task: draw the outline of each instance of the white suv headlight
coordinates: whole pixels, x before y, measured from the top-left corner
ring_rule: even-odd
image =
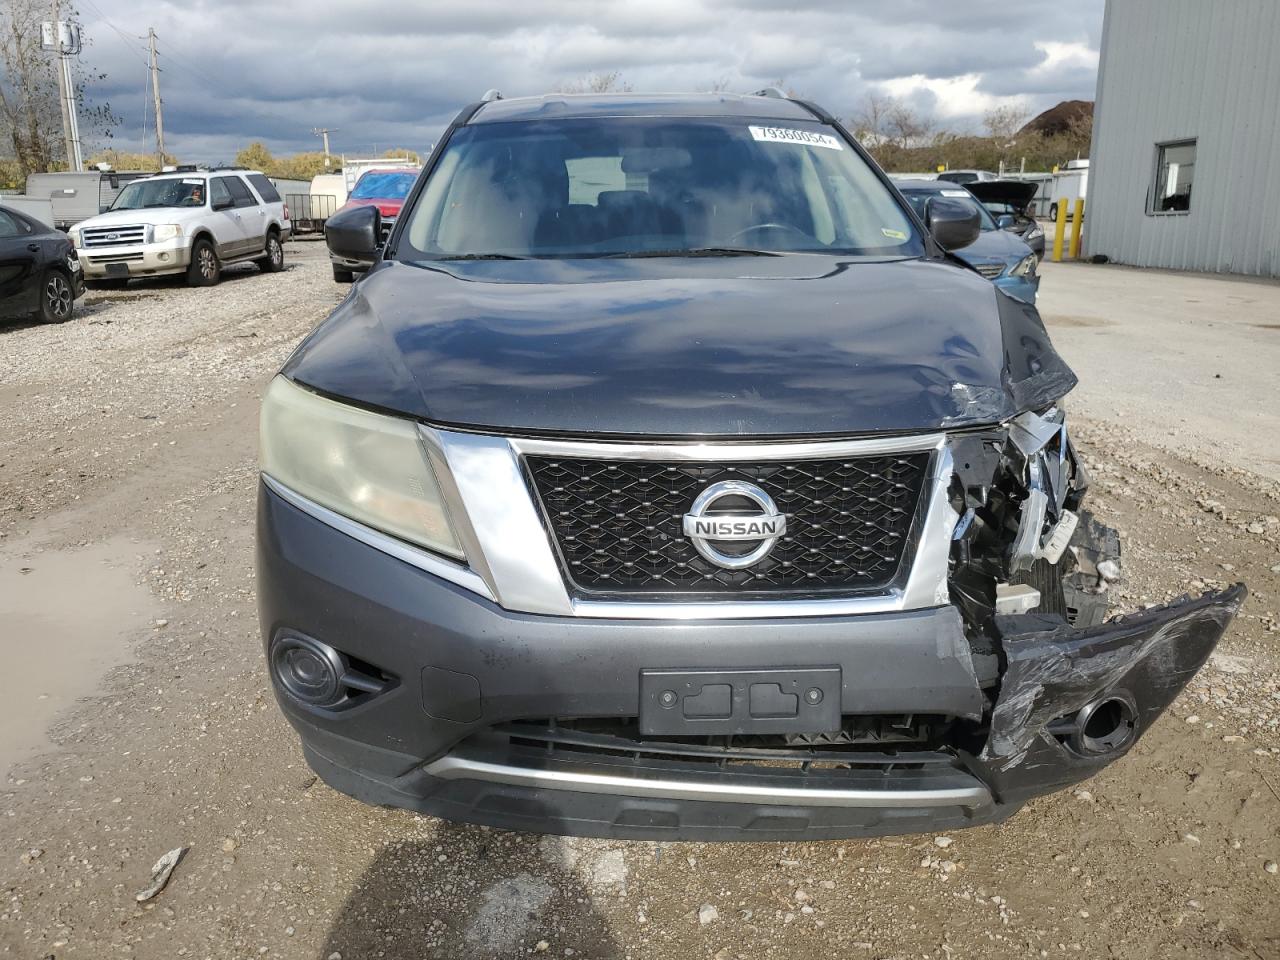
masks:
[[[343,516],[439,553],[460,559],[464,554],[452,531],[435,478],[416,427],[411,421],[369,412],[318,396],[278,375],[271,383],[262,403],[260,431],[260,465],[264,474],[301,495]]]
[[[153,227],[153,242],[163,242],[179,238],[183,235],[183,230],[181,224],[158,224]]]

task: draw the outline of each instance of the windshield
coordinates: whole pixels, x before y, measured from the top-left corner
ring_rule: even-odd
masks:
[[[353,199],[402,199],[406,197],[416,179],[416,172],[374,172],[370,171],[361,176],[349,197]]]
[[[206,199],[206,181],[202,178],[185,178],[176,178],[134,181],[124,188],[111,206],[110,210],[129,210],[158,207],[203,207]]]
[[[987,209],[981,204],[966,190],[955,189],[936,192],[904,192],[905,197],[922,220],[926,220],[928,203],[936,197],[944,197],[967,205],[977,210],[980,222],[980,228],[984,233],[998,229]]]
[[[923,256],[923,243],[911,221],[870,167],[832,128],[816,122],[788,121],[783,128],[715,118],[592,118],[479,124],[458,129],[449,140],[422,195],[411,212],[399,253],[402,258],[664,256],[805,252],[904,257]]]

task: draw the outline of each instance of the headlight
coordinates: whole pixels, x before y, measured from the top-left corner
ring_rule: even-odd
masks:
[[[176,224],[158,224],[153,227],[153,241],[157,243],[179,238],[183,235],[182,225]]]
[[[1009,272],[1009,276],[1014,277],[1026,277],[1034,274],[1037,260],[1036,255],[1032,254],[1020,260]]]
[[[261,409],[260,462],[263,473],[292,490],[343,516],[442,554],[461,559],[464,555],[451,529],[434,476],[415,425],[409,421],[373,413],[320,397],[278,375],[269,386]]]
[[[1028,240],[1036,239],[1044,236],[1044,230],[1037,224],[1035,224],[1025,237]]]
[[[74,247],[78,249],[82,246],[82,237],[80,229],[73,229],[68,231],[68,235]]]

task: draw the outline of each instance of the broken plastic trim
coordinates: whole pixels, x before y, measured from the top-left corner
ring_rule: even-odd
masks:
[[[1231,588],[1120,618],[1080,631],[1064,624],[1059,618],[1037,615],[997,616],[994,621],[1007,662],[986,745],[977,761],[995,773],[1006,773],[1025,763],[1041,741],[1053,744],[1058,761],[1063,758],[1048,728],[1054,721],[1077,713],[1113,690],[1130,693],[1136,705],[1135,735],[1107,761],[1115,758],[1148,728],[1206,661],[1248,594],[1245,585],[1237,584]]]

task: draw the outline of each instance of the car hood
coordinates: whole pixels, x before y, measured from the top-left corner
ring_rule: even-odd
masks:
[[[77,228],[89,227],[91,228],[129,225],[134,224],[149,224],[183,222],[195,215],[208,214],[207,209],[199,207],[182,208],[178,207],[153,208],[110,211],[76,223]]]
[[[353,198],[348,200],[341,209],[344,210],[367,206],[376,206],[383,218],[393,218],[398,216],[403,206],[403,198],[398,199],[376,198]]]
[[[1038,183],[1030,181],[1001,180],[970,183],[965,186],[981,201],[1008,204],[1024,209],[1034,197],[1038,189]]]
[[[1030,254],[1031,250],[1017,234],[1007,229],[984,230],[973,243],[955,251],[956,256],[968,263],[976,264],[996,261],[1011,264]]]
[[[797,255],[775,258],[382,263],[357,284],[336,311],[304,341],[286,365],[284,374],[321,392],[445,426],[523,433],[666,437],[859,435],[922,431],[999,422],[1026,408],[1051,404],[1075,385],[1075,377],[1053,348],[1036,311],[960,267],[939,261],[848,262],[826,256]]]

